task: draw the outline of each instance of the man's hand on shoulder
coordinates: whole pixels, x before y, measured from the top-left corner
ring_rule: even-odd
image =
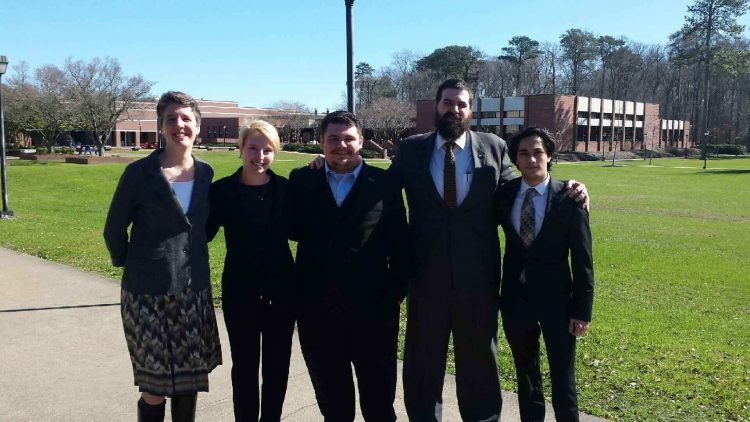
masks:
[[[585,185],[581,183],[571,179],[566,183],[566,187],[568,190],[568,195],[576,201],[578,202],[581,207],[588,211],[590,203],[590,199]]]
[[[318,155],[318,156],[313,159],[309,164],[308,162],[308,168],[317,170],[324,167],[325,160],[325,156],[321,154]]]

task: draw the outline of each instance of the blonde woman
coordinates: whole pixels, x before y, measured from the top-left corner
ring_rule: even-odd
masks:
[[[235,421],[259,421],[276,421],[280,419],[286,390],[294,322],[292,295],[293,261],[288,244],[290,213],[288,193],[288,181],[272,172],[270,167],[279,148],[279,137],[275,128],[267,122],[256,121],[241,129],[239,136],[242,165],[236,172],[213,183],[210,192],[211,211],[207,227],[208,240],[213,239],[220,227],[224,227],[226,255],[222,277],[222,291],[223,311],[229,337],[233,364],[232,375]],[[259,391],[259,364],[262,358],[262,390]]]
[[[121,302],[123,326],[134,374],[134,381],[142,394],[138,404],[138,421],[164,421],[165,397],[169,396],[173,421],[195,421],[197,391],[208,391],[208,374],[223,361],[211,295],[209,266],[205,226],[209,211],[208,196],[213,170],[209,165],[196,159],[192,154],[192,146],[200,130],[201,114],[196,100],[184,93],[171,91],[162,95],[157,105],[157,123],[165,138],[165,147],[127,166],[115,191],[104,228],[104,238],[114,266],[123,267]]]

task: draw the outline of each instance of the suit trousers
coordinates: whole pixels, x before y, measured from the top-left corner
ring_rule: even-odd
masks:
[[[540,347],[539,336],[543,334],[549,365],[552,390],[552,402],[556,420],[562,422],[579,420],[574,365],[575,361],[576,339],[568,330],[569,318],[566,311],[552,306],[545,306],[546,309],[537,316],[532,314],[528,309],[540,309],[539,305],[531,304],[520,298],[514,308],[508,311],[503,311],[503,329],[514,359],[518,385],[519,408],[522,421],[543,421],[545,414],[545,404],[540,366]]]
[[[463,421],[499,421],[502,401],[496,357],[498,321],[498,308],[496,294],[490,293],[463,295],[454,293],[416,295],[412,291],[409,296],[406,341],[403,373],[405,404],[410,421],[442,421],[442,396],[449,336],[453,335],[457,397],[461,416]]]
[[[352,369],[352,365],[356,373],[362,415],[367,422],[391,422],[397,420],[393,406],[397,380],[397,348],[400,306],[395,302],[380,309],[365,309],[361,306],[328,303],[324,301],[311,301],[302,305],[298,322],[298,333],[303,356],[309,371],[320,410],[326,422],[352,422],[355,417],[355,396]]]
[[[260,413],[260,421],[279,421],[286,393],[294,325],[294,318],[291,303],[283,301],[270,301],[265,297],[254,297],[240,304],[224,304],[224,317],[229,338],[233,365],[231,371],[235,420],[258,422]],[[262,388],[259,392],[259,366],[262,358]]]

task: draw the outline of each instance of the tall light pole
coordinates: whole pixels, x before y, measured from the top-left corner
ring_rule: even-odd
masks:
[[[355,113],[354,92],[354,76],[353,53],[352,9],[354,0],[345,0],[346,10],[346,24],[347,46],[347,107],[349,112]]]
[[[12,219],[14,216],[13,212],[8,209],[7,182],[6,165],[6,152],[5,143],[4,120],[2,97],[2,76],[7,69],[8,61],[6,56],[0,56],[0,145],[0,166],[2,194],[2,211],[0,211],[0,219]]]

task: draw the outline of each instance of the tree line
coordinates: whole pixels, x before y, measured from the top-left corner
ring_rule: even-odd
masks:
[[[136,102],[152,100],[148,96],[153,83],[140,76],[125,77],[118,61],[112,58],[95,58],[88,62],[68,59],[63,66],[45,65],[31,71],[24,61],[14,67],[15,73],[3,85],[6,131],[8,139],[37,134],[45,147],[50,150],[59,136],[66,131],[79,130],[89,131],[93,135],[99,155],[117,122],[128,119],[126,111]]]
[[[395,53],[391,64],[376,70],[366,62],[358,63],[355,72],[355,86],[359,110],[370,110],[384,99],[413,104],[416,100],[431,99],[437,84],[450,77],[462,78],[471,84],[475,95],[486,97],[546,94],[561,95],[566,94],[655,103],[660,104],[661,116],[666,119],[691,120],[692,127],[691,139],[701,142],[750,144],[750,39],[743,35],[744,27],[737,23],[737,18],[748,12],[750,0],[696,0],[687,10],[684,25],[661,44],[646,44],[620,36],[593,33],[582,28],[571,28],[561,34],[556,42],[541,42],[524,35],[515,36],[491,55],[470,46],[453,45],[440,48],[425,56],[406,49]]]

